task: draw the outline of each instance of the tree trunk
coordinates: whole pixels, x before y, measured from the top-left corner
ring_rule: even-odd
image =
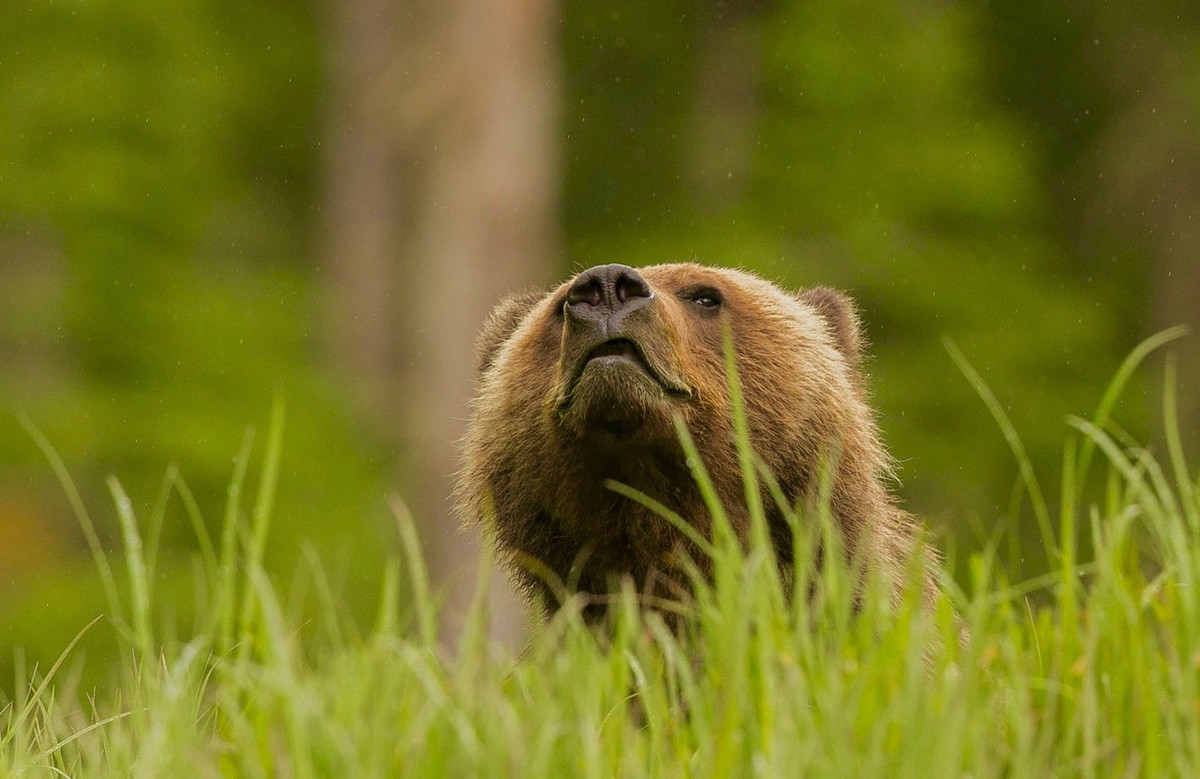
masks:
[[[687,176],[694,204],[708,212],[716,212],[738,201],[748,187],[756,140],[756,123],[760,114],[759,93],[763,78],[764,4],[761,0],[706,0],[697,5],[698,19],[694,106],[689,119],[690,131],[687,138]]]
[[[556,33],[550,0],[462,0],[405,8],[417,30],[388,38],[385,5],[367,0],[342,0],[338,18],[344,32],[338,46],[352,65],[335,70],[335,96],[355,102],[334,128],[351,139],[332,142],[330,258],[340,303],[336,308],[343,353],[352,370],[382,384],[382,390],[368,388],[376,412],[402,420],[420,478],[416,510],[431,552],[434,575],[449,588],[442,619],[445,636],[455,636],[474,586],[479,550],[478,531],[461,532],[449,498],[474,382],[473,355],[476,332],[491,308],[504,294],[548,281],[556,246],[557,161],[556,156],[557,76]],[[491,600],[493,637],[513,643],[524,632],[520,609],[506,582],[495,576]],[[409,368],[403,380],[390,367],[400,361]],[[406,171],[404,199],[400,199],[398,170]],[[353,83],[339,86],[338,74]]]
[[[324,258],[328,277],[331,339],[330,351],[366,415],[381,421],[394,438],[403,431],[399,424],[386,418],[401,377],[396,358],[395,340],[400,328],[392,288],[401,252],[399,182],[396,170],[400,150],[396,134],[388,131],[389,118],[371,96],[383,81],[397,55],[396,4],[385,0],[337,0],[331,4],[330,87],[325,109],[329,117]]]
[[[457,443],[463,433],[473,381],[474,341],[480,325],[500,296],[547,281],[555,244],[556,162],[554,154],[557,89],[552,4],[547,0],[457,0],[447,7],[452,16],[449,51],[463,69],[461,98],[451,119],[432,141],[428,180],[419,222],[420,243],[411,269],[421,294],[414,302],[426,334],[418,339],[415,431],[418,451],[428,462],[421,509],[442,531],[435,534],[436,564],[452,586],[442,626],[454,633],[471,593],[479,545],[478,531],[458,532],[448,498],[457,464]],[[519,608],[502,579],[493,580],[493,635],[514,642],[523,631]]]
[[[1120,50],[1107,59],[1106,81],[1119,108],[1093,152],[1094,165],[1086,170],[1092,189],[1091,228],[1115,245],[1128,244],[1150,261],[1149,329],[1156,331],[1181,324],[1189,326],[1189,335],[1167,348],[1178,355],[1178,396],[1181,436],[1194,445],[1200,441],[1200,290],[1200,148],[1200,100],[1194,87],[1200,77],[1200,67],[1193,53],[1200,42],[1200,31],[1185,29],[1170,15],[1137,23],[1128,15],[1141,12],[1114,4],[1102,14],[1096,41],[1114,41]]]

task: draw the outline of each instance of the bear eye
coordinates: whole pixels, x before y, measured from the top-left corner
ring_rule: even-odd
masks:
[[[716,289],[706,286],[688,287],[679,293],[681,298],[698,306],[705,309],[716,309],[722,304],[723,300],[720,294]]]

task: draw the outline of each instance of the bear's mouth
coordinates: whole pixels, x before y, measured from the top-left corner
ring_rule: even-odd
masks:
[[[662,372],[656,369],[635,340],[624,335],[606,340],[591,348],[578,363],[571,377],[570,387],[574,387],[589,366],[603,367],[624,364],[635,366],[659,385],[668,396],[678,399],[690,400],[693,392],[688,388],[665,378]]]
[[[653,374],[645,360],[633,342],[626,338],[617,338],[602,343],[590,351],[584,359],[584,368],[595,361],[611,363],[622,362],[632,362],[647,372]]]

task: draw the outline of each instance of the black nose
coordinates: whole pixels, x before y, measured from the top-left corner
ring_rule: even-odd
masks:
[[[577,277],[568,291],[565,309],[575,318],[596,324],[607,323],[615,330],[619,320],[626,314],[643,306],[653,298],[653,293],[643,277],[634,268],[620,264],[609,264],[588,269]]]

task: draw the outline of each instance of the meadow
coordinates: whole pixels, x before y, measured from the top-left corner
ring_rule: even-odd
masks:
[[[990,410],[1020,467],[1020,509],[1034,513],[1049,564],[1041,577],[1010,582],[1002,560],[1017,518],[998,518],[987,542],[969,556],[936,604],[923,604],[916,584],[896,607],[885,586],[836,553],[814,566],[815,549],[837,550],[838,537],[829,513],[789,517],[795,527],[795,575],[781,576],[763,532],[738,543],[713,504],[717,530],[699,545],[714,558],[712,578],[696,577],[694,599],[668,612],[640,609],[635,592],[622,591],[607,630],[590,630],[566,587],[563,607],[516,655],[487,641],[488,559],[482,562],[473,609],[452,649],[438,636],[437,593],[427,577],[416,525],[401,500],[392,503],[401,542],[379,588],[377,617],[367,629],[354,624],[336,587],[313,560],[304,594],[269,579],[261,568],[272,525],[284,424],[280,406],[270,427],[260,479],[249,484],[249,447],[237,457],[220,534],[210,538],[181,477],[170,473],[166,498],[189,507],[197,537],[195,614],[181,620],[157,590],[163,503],[138,517],[116,478],[108,482],[123,528],[121,554],[104,554],[64,463],[35,428],[29,427],[59,476],[91,543],[110,606],[102,618],[115,625],[123,659],[102,688],[82,688],[69,645],[51,668],[27,667],[19,659],[14,698],[0,701],[0,775],[7,776],[803,776],[1200,776],[1200,480],[1186,462],[1178,431],[1174,367],[1168,359],[1164,395],[1164,442],[1153,451],[1124,435],[1111,417],[1121,391],[1147,354],[1179,333],[1167,332],[1143,344],[1126,360],[1089,417],[1072,418],[1056,483],[1035,472],[1002,406],[951,345],[950,352]],[[753,454],[742,438],[748,502],[780,499],[770,486],[759,496]],[[703,480],[702,458],[692,451],[696,477]]]

